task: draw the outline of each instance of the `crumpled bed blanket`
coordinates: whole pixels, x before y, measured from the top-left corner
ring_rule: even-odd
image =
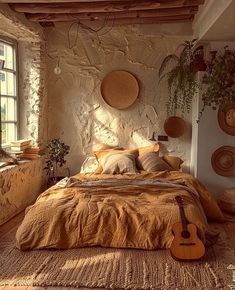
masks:
[[[212,218],[218,221],[223,221],[223,215],[214,199],[211,195],[197,179],[193,178],[190,174],[174,171],[168,172],[162,172],[118,175],[103,175],[79,174],[68,179],[47,190],[38,197],[37,201],[26,209],[25,217],[16,234],[17,247],[22,250],[55,248],[62,249],[91,246],[150,249],[169,248],[173,238],[172,231],[172,225],[180,220],[179,211],[174,198],[178,195],[182,196],[184,200],[187,219],[196,225],[201,239],[205,242],[206,238],[205,234],[208,230],[207,217]]]

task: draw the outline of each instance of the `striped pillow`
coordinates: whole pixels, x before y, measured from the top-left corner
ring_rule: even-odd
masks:
[[[133,154],[129,154],[115,153],[117,154],[108,155],[104,156],[100,161],[101,167],[102,165],[103,170],[101,174],[114,174],[133,173],[138,173],[135,162],[135,157]]]
[[[162,158],[158,156],[158,153],[154,152],[150,152],[148,153],[147,153],[138,157],[139,164],[141,165],[142,169],[149,172],[162,171],[168,170],[169,171],[173,170],[171,166],[166,163]]]

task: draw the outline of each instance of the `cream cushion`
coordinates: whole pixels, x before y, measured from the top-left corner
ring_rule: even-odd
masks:
[[[95,172],[97,169],[99,165],[99,164],[95,156],[88,156],[83,163],[81,167],[80,173],[95,173]]]
[[[138,172],[136,168],[135,160],[135,156],[131,154],[126,154],[119,153],[115,154],[109,155],[103,157],[100,161],[100,163],[103,169],[102,174],[115,174],[132,173],[136,173]]]
[[[226,190],[219,196],[218,201],[218,202],[222,210],[227,211],[225,212],[234,213],[235,215],[235,188],[231,188]]]

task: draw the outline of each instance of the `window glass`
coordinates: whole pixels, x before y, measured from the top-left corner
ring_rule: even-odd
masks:
[[[17,89],[16,85],[17,81],[16,79],[17,75],[16,70],[16,57],[15,59],[16,52],[16,48],[14,43],[7,42],[1,39],[0,35],[0,60],[4,60],[4,65],[0,72],[0,91],[1,115],[2,137],[2,144],[8,144],[12,141],[16,140],[17,138]]]
[[[16,83],[15,85],[16,79],[15,74],[11,72],[7,72],[1,71],[1,76],[2,74],[1,80],[2,78],[1,87],[1,95],[14,96],[16,95]]]
[[[14,98],[2,97],[1,101],[1,105],[2,111],[1,109],[2,114],[1,115],[2,117],[2,121],[17,121],[16,118],[17,117],[16,110],[16,100]]]

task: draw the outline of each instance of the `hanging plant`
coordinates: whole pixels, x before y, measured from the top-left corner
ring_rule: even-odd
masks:
[[[226,46],[222,54],[216,54],[213,50],[212,57],[211,61],[207,62],[207,66],[206,73],[203,77],[203,81],[206,85],[206,90],[202,95],[202,99],[203,105],[201,110],[199,114],[199,121],[204,111],[206,106],[210,106],[214,111],[220,106],[225,106],[230,104],[235,101],[235,52],[227,49],[229,48]]]
[[[167,104],[167,112],[168,116],[174,114],[178,109],[183,113],[191,111],[192,100],[199,87],[196,77],[197,70],[193,69],[194,53],[194,47],[196,42],[196,38],[191,41],[186,41],[179,46],[181,49],[179,56],[175,54],[170,54],[163,60],[159,70],[159,82],[166,77],[168,86],[169,94],[169,98]],[[170,70],[166,69],[170,66]]]

